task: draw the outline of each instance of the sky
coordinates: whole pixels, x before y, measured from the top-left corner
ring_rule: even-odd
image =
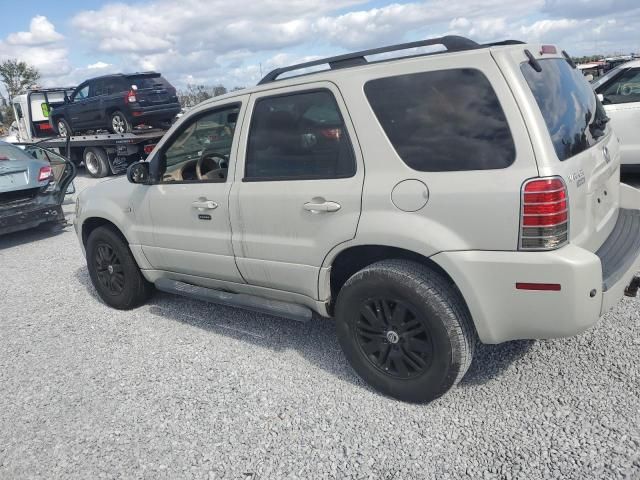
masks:
[[[73,86],[88,78],[114,72],[159,71],[179,89],[189,84],[224,85],[229,88],[253,85],[272,68],[335,54],[450,34],[464,35],[481,43],[510,38],[534,42],[557,43],[573,55],[628,53],[640,50],[640,0],[434,0],[397,2],[353,0],[131,0],[126,3],[94,0],[45,2],[32,0],[0,0],[0,59],[17,58],[37,67],[42,75],[41,86]]]

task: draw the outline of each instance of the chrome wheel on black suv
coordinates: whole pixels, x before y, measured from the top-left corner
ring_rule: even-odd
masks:
[[[67,121],[62,118],[61,118],[56,121],[56,127],[57,131],[60,136],[65,137],[72,136],[73,134],[72,130],[67,122]]]
[[[121,134],[130,132],[132,129],[131,125],[122,112],[116,111],[111,115],[111,119],[110,128],[113,133]]]

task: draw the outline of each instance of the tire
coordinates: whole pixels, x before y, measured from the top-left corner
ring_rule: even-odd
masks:
[[[348,361],[361,378],[380,392],[403,401],[418,403],[428,402],[441,396],[461,380],[471,363],[476,342],[476,335],[466,306],[458,290],[439,274],[423,265],[405,260],[385,260],[371,265],[353,275],[340,290],[335,309],[337,336]]]
[[[123,113],[119,111],[116,111],[111,114],[110,118],[109,129],[112,133],[120,134],[124,133],[128,133],[132,131],[132,126],[131,124]]]
[[[84,150],[83,159],[86,170],[93,178],[102,178],[106,176],[111,172],[107,154],[104,149],[97,147],[88,147]]]
[[[73,136],[74,134],[73,130],[69,124],[63,117],[56,119],[55,123],[57,134],[63,137]]]
[[[122,310],[132,309],[145,303],[153,291],[153,286],[143,277],[137,264],[124,238],[110,227],[97,227],[89,236],[86,249],[88,270],[93,284],[102,300],[111,307]]]

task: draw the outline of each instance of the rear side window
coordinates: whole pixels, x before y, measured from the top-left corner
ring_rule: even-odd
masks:
[[[433,172],[499,169],[508,167],[515,161],[515,147],[507,121],[498,99],[489,81],[480,71],[473,69],[453,69],[440,71],[426,72],[384,78],[370,81],[365,84],[364,91],[377,118],[397,153],[408,166],[416,170]]]
[[[543,116],[553,144],[557,157],[563,161],[588,149],[597,142],[606,121],[606,115],[602,107],[597,100],[594,92],[578,69],[573,69],[564,59],[550,59],[538,60],[542,70],[538,72],[528,63],[522,63],[521,70],[525,79],[530,88]],[[599,135],[594,137],[592,133]]]
[[[349,177],[355,175],[355,159],[352,146],[336,101],[328,89],[263,98],[256,102],[249,135],[245,174],[245,181],[321,179]]]

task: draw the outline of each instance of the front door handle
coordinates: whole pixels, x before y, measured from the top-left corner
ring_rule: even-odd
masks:
[[[312,201],[304,204],[303,207],[304,209],[313,213],[328,212],[335,212],[341,209],[341,204],[331,201],[326,201],[323,199],[312,199]]]
[[[194,201],[192,204],[193,207],[198,209],[201,210],[211,210],[215,209],[219,206],[216,202],[209,200],[203,200],[201,201]]]

